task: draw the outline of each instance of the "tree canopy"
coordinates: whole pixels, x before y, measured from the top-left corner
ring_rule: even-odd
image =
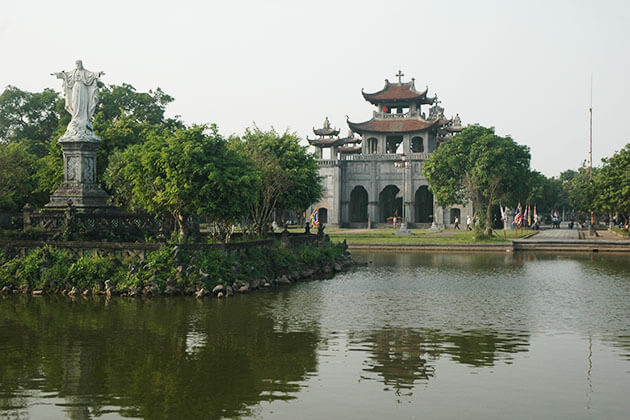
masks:
[[[274,217],[274,212],[283,210],[302,211],[320,198],[322,190],[317,163],[313,154],[309,153],[307,147],[300,145],[297,134],[286,131],[282,134],[277,133],[273,128],[265,131],[255,127],[246,129],[245,133],[240,137],[232,137],[231,142],[232,149],[246,159],[250,159],[260,172],[260,179],[256,199],[250,203],[249,215],[253,231],[260,235],[264,234],[267,228],[267,223]]]
[[[241,156],[228,150],[226,141],[218,133],[215,125],[209,127],[203,126],[151,132],[144,143],[133,145],[115,154],[105,176],[106,181],[120,203],[132,209],[146,211],[160,218],[170,218],[173,222],[175,231],[184,237],[189,233],[191,216],[200,215],[229,224],[236,222],[248,211],[247,203],[254,200],[257,182],[256,172]]]
[[[490,232],[492,215],[491,211],[492,205],[502,202],[513,202],[524,195],[529,174],[530,153],[527,146],[519,145],[510,138],[496,135],[493,128],[487,128],[477,125],[473,125],[466,128],[460,133],[448,141],[441,144],[423,165],[423,175],[429,180],[430,188],[440,205],[465,204],[470,200],[475,210],[480,216],[481,226],[486,228],[486,233]]]

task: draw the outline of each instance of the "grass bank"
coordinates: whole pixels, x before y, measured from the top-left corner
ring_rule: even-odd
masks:
[[[365,244],[374,243],[426,244],[473,244],[496,243],[507,243],[513,239],[517,239],[535,232],[536,231],[524,229],[504,231],[502,230],[495,231],[492,237],[480,239],[476,239],[474,231],[457,230],[449,229],[442,232],[429,232],[425,229],[410,229],[414,235],[396,235],[396,230],[392,229],[350,230],[335,230],[327,231],[332,241],[341,242],[345,240],[349,243]]]
[[[52,293],[89,295],[96,294],[136,296],[141,295],[168,295],[195,294],[199,296],[213,292],[228,295],[236,291],[244,292],[261,287],[270,287],[276,284],[286,284],[302,279],[320,275],[330,275],[352,263],[345,255],[345,249],[340,243],[322,242],[315,246],[306,246],[295,249],[286,249],[277,244],[272,247],[252,248],[240,254],[227,255],[219,250],[197,251],[185,251],[175,246],[149,252],[143,261],[131,257],[123,258],[108,256],[88,255],[77,257],[67,250],[46,246],[34,250],[25,257],[9,257],[4,250],[0,250],[0,291],[5,294],[17,292],[39,294]]]

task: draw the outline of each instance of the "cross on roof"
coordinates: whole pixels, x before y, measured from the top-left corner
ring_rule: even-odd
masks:
[[[398,74],[397,72],[396,77],[398,77],[398,82],[399,84],[402,83],[402,78],[404,75],[400,69],[399,68]]]

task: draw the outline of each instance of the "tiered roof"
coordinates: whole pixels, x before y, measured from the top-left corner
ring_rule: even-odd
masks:
[[[390,83],[386,78],[384,88],[378,92],[370,93],[365,93],[362,89],[362,94],[365,99],[374,105],[385,104],[393,104],[402,102],[409,103],[432,104],[435,98],[427,97],[428,87],[421,91],[417,91],[415,88],[415,80],[413,79],[407,83],[400,82],[396,83]]]
[[[438,124],[440,121],[426,121],[419,117],[415,119],[385,120],[373,119],[359,123],[347,122],[350,128],[361,135],[366,132],[395,133],[406,133],[426,130]]]

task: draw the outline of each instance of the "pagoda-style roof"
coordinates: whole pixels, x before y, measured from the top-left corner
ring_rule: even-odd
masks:
[[[362,149],[361,147],[341,147],[337,150],[341,153],[344,154],[350,154],[361,153]]]
[[[425,131],[439,124],[439,120],[431,121],[426,121],[422,119],[401,119],[389,120],[372,119],[367,121],[359,123],[348,121],[347,122],[352,131],[361,134],[372,132],[381,133],[405,133]]]
[[[311,139],[307,137],[307,140],[311,146],[324,147],[341,146],[344,144],[343,141],[345,139],[333,138],[325,138]]]
[[[354,137],[338,138],[323,138],[311,139],[307,137],[307,141],[308,141],[310,145],[318,147],[331,147],[335,146],[340,147],[349,144],[358,144],[362,142],[362,139]]]
[[[328,117],[326,117],[324,121],[323,126],[322,128],[318,129],[313,128],[313,132],[317,135],[321,137],[330,136],[336,136],[338,135],[340,131],[339,129],[335,129],[331,127]]]
[[[377,92],[371,93],[367,93],[362,90],[363,97],[372,104],[377,105],[385,103],[389,104],[403,102],[413,103],[430,104],[434,102],[435,98],[427,97],[428,88],[426,88],[422,91],[417,91],[415,88],[415,83],[414,79],[406,83],[401,82],[395,83],[390,83],[386,78],[384,88]]]

